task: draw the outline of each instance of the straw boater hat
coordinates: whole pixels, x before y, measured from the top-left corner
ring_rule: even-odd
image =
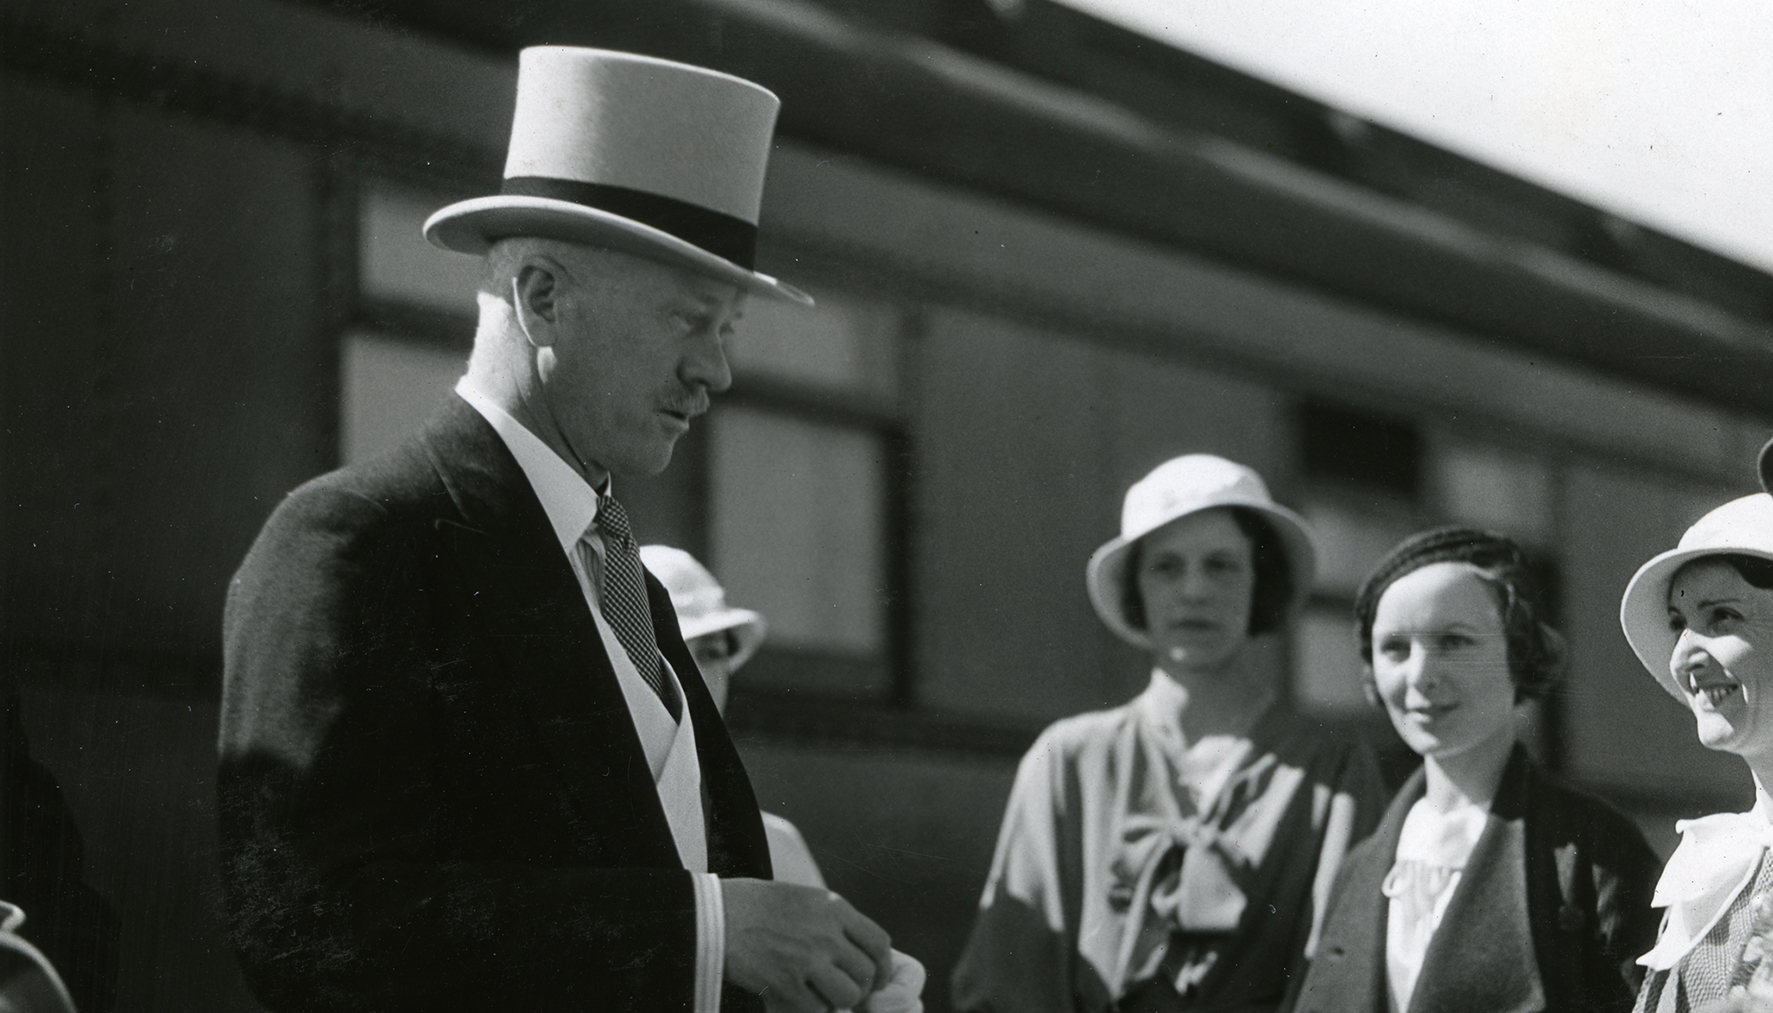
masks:
[[[644,545],[639,548],[640,557],[647,570],[651,571],[669,593],[685,642],[704,635],[731,630],[736,644],[730,667],[736,671],[756,652],[765,637],[766,627],[763,617],[752,610],[727,607],[724,589],[707,569],[686,551],[663,545]]]
[[[1315,576],[1315,553],[1308,526],[1298,515],[1274,503],[1262,478],[1252,469],[1212,454],[1191,454],[1165,462],[1129,488],[1124,499],[1120,534],[1097,549],[1087,565],[1086,580],[1091,602],[1102,621],[1121,638],[1141,648],[1150,648],[1149,635],[1127,624],[1125,611],[1126,569],[1131,551],[1137,540],[1182,517],[1218,507],[1241,507],[1261,516],[1278,535],[1290,567],[1294,593],[1291,607],[1297,608],[1309,593]]]
[[[1620,620],[1626,637],[1641,663],[1665,690],[1684,703],[1688,699],[1670,671],[1670,658],[1679,635],[1668,623],[1668,595],[1672,576],[1686,563],[1708,555],[1737,554],[1773,560],[1773,497],[1763,493],[1737,499],[1712,510],[1686,531],[1675,549],[1657,555],[1642,566],[1629,583],[1622,598]]]
[[[544,237],[594,245],[678,265],[757,294],[812,305],[800,290],[754,270],[757,225],[766,168],[779,101],[774,94],[750,81],[702,68],[644,56],[587,48],[544,46],[524,49],[520,56],[515,114],[501,194],[455,203],[434,213],[423,227],[428,240],[443,249],[483,255],[497,239],[518,236]]]

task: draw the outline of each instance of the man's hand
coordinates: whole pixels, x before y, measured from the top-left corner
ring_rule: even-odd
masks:
[[[824,1013],[832,1009],[851,1009],[891,975],[891,941],[887,933],[833,892],[760,879],[721,879],[726,922],[725,977],[739,987],[763,995],[769,1008],[794,1013]]]

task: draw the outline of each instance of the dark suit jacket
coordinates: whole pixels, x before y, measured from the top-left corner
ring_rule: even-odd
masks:
[[[689,1010],[696,948],[692,876],[683,869],[625,700],[574,575],[526,478],[496,433],[473,409],[454,397],[421,435],[388,457],[324,476],[292,492],[268,521],[231,585],[226,611],[219,810],[227,914],[241,963],[261,1000],[277,1010]],[[647,589],[660,649],[679,674],[697,733],[712,873],[769,878],[767,843],[747,775],[680,636],[668,596],[648,574]],[[760,1009],[759,1000],[727,988],[722,1010]]]
[[[1660,918],[1649,905],[1660,864],[1633,824],[1606,804],[1540,775],[1517,745],[1506,769],[1488,819],[1426,954],[1409,1010],[1425,1013],[1530,1013],[1534,1011],[1626,1011],[1632,1007],[1639,978],[1631,962],[1653,944]],[[1425,773],[1419,770],[1394,799],[1378,831],[1351,851],[1340,870],[1316,954],[1293,1008],[1300,1013],[1385,1013],[1389,1003],[1385,966],[1388,902],[1380,888],[1393,863],[1404,818],[1424,793]]]

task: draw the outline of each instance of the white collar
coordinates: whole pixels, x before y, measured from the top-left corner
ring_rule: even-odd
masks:
[[[1136,698],[1134,705],[1141,712],[1144,722],[1179,752],[1185,750],[1188,745],[1181,728],[1181,716],[1189,703],[1190,695],[1186,687],[1170,676],[1160,667],[1154,667],[1147,688]]]
[[[1399,862],[1413,860],[1450,869],[1463,869],[1488,823],[1489,807],[1467,801],[1447,813],[1431,809],[1426,794],[1410,807],[1400,830],[1394,858]]]
[[[571,554],[576,544],[595,520],[598,510],[598,494],[577,471],[537,436],[503,409],[465,375],[455,385],[455,392],[488,421],[501,438],[521,468],[538,498],[564,551]]]
[[[1181,719],[1191,698],[1187,688],[1159,667],[1154,667],[1148,688],[1136,699],[1135,705],[1142,713],[1142,723],[1159,742],[1163,743],[1175,766],[1175,775],[1186,789],[1197,811],[1209,811],[1227,783],[1255,746],[1248,735],[1209,735],[1191,743],[1183,733]]]
[[[1723,917],[1735,899],[1754,879],[1763,855],[1773,843],[1773,826],[1759,807],[1747,813],[1723,813],[1677,823],[1676,829],[1683,839],[1665,866],[1652,900],[1652,907],[1667,909],[1663,926],[1655,947],[1636,962],[1655,971],[1671,968]]]
[[[1153,666],[1148,687],[1133,701],[1133,707],[1142,713],[1144,721],[1162,736],[1173,739],[1173,746],[1186,751],[1199,743],[1190,743],[1183,732],[1181,720],[1190,702],[1190,692],[1181,682],[1170,675],[1160,666]],[[1271,700],[1257,719],[1258,725],[1274,705]],[[1243,736],[1208,736],[1208,739],[1225,738],[1248,739],[1250,734],[1246,732]]]

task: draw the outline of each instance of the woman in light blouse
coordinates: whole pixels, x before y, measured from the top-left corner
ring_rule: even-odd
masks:
[[[1008,1013],[1145,1013],[1183,1009],[1269,1011],[1282,1002],[1290,975],[1299,972],[1336,868],[1350,843],[1371,828],[1382,799],[1376,769],[1364,745],[1333,737],[1286,709],[1277,652],[1258,645],[1285,631],[1313,580],[1313,547],[1304,521],[1275,503],[1254,470],[1216,456],[1195,453],[1163,464],[1127,491],[1120,535],[1097,549],[1085,572],[1091,600],[1106,627],[1150,657],[1152,672],[1146,691],[1120,707],[1070,717],[1048,728],[1021,761],[976,923],[952,981],[957,1010]]]
[[[728,606],[724,588],[708,569],[686,551],[668,546],[653,544],[638,547],[641,561],[669,593],[681,633],[718,709],[724,713],[733,674],[752,657],[764,641],[767,628],[764,618],[755,611]],[[789,820],[769,812],[760,812],[766,832],[774,880],[825,889],[824,877],[798,829]],[[926,979],[926,971],[918,960],[894,949],[892,956],[893,977],[858,1006],[859,1013],[922,1013],[921,993]]]

